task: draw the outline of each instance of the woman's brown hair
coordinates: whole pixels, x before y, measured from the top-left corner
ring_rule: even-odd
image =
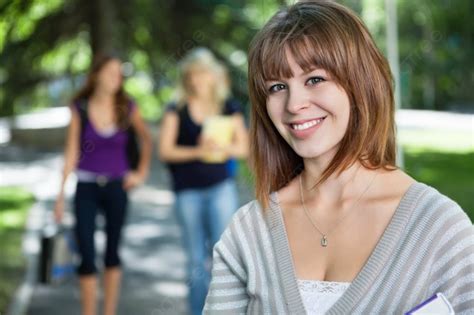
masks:
[[[89,71],[86,81],[84,85],[76,94],[72,99],[73,104],[74,103],[88,100],[94,92],[97,82],[97,78],[98,74],[107,63],[114,60],[121,60],[117,57],[112,55],[102,54],[97,54],[93,59],[92,65]],[[116,122],[119,127],[123,129],[127,128],[129,124],[128,113],[129,111],[128,104],[131,100],[127,95],[124,90],[123,85],[121,85],[115,95],[115,108]]]
[[[251,146],[251,165],[254,172],[256,187],[256,197],[265,208],[268,204],[269,193],[281,189],[303,170],[303,161],[278,133],[267,113],[266,104],[268,92],[265,87],[265,81],[280,78],[288,78],[293,75],[285,52],[289,51],[303,70],[308,71],[317,67],[328,71],[332,77],[348,94],[350,102],[350,115],[348,128],[333,159],[318,180],[318,184],[324,181],[335,172],[341,172],[359,160],[363,166],[372,169],[394,169],[396,153],[392,78],[389,66],[386,60],[377,48],[369,32],[361,20],[349,9],[332,1],[304,1],[278,11],[254,38],[249,48],[249,92],[251,104],[251,122],[250,126]]]

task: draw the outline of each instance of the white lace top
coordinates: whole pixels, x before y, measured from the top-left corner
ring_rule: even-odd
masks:
[[[324,314],[342,295],[351,284],[347,282],[336,282],[312,280],[298,280],[298,286],[306,311],[308,315],[319,314]]]

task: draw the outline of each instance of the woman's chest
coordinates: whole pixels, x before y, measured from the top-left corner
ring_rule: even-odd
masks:
[[[82,149],[86,151],[90,152],[98,150],[104,150],[109,149],[113,147],[117,147],[121,148],[125,147],[127,142],[128,136],[126,132],[120,129],[116,128],[111,128],[109,132],[105,130],[99,131],[90,121],[86,125],[82,135]]]
[[[99,133],[106,132],[112,128],[116,127],[116,115],[113,107],[111,106],[107,107],[103,106],[94,106],[94,104],[90,104],[87,111],[88,117],[89,122],[93,125],[94,129]]]
[[[335,221],[337,225],[331,224],[319,224],[310,221],[303,214],[294,214],[285,218],[285,224],[287,232],[288,240],[297,278],[302,279],[309,279],[325,281],[352,282],[366,263],[384,232],[393,214],[394,211],[383,213],[368,209],[366,212],[341,222]]]

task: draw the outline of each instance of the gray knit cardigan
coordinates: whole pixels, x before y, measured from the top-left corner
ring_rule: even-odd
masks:
[[[469,218],[457,204],[431,187],[421,183],[413,183],[404,195],[384,233],[362,269],[342,296],[325,314],[402,314],[438,292],[442,292],[453,306],[457,314],[474,314],[474,228]],[[299,292],[287,236],[277,194],[270,195],[270,207],[263,212],[257,201],[250,202],[239,210],[214,248],[212,278],[204,310],[204,314],[306,314]]]

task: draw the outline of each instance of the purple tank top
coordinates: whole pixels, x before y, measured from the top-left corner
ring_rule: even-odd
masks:
[[[88,119],[82,131],[78,169],[79,170],[91,172],[111,178],[118,178],[123,177],[129,168],[126,153],[126,147],[128,139],[128,133],[124,130],[117,128],[115,132],[109,135],[105,136],[101,134],[97,131]],[[130,115],[135,109],[136,105],[130,102]],[[74,109],[78,110],[77,104]]]

